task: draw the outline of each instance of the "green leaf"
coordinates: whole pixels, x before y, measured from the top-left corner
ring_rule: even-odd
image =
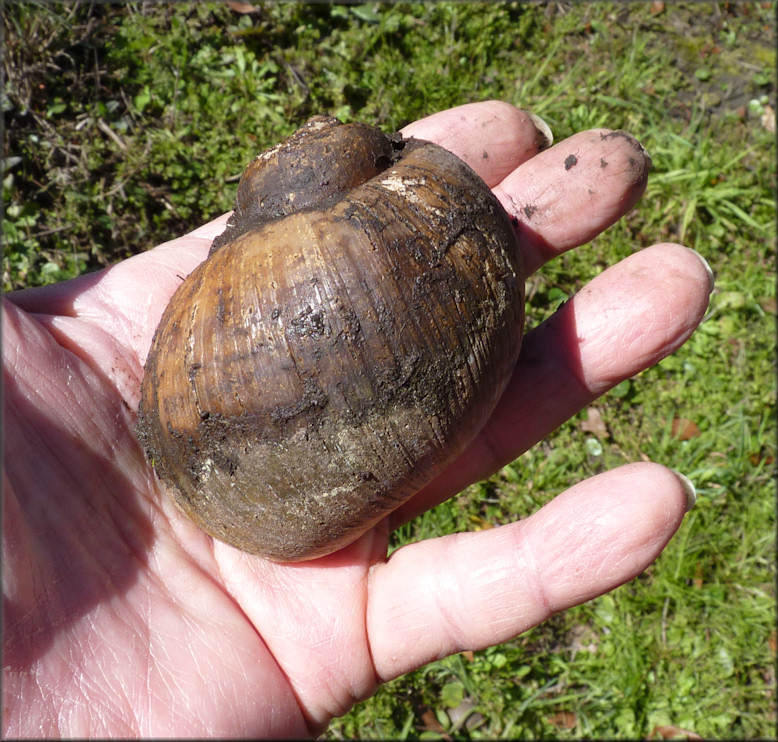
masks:
[[[363,5],[354,6],[350,8],[353,15],[364,22],[371,23],[379,23],[381,18],[379,14],[374,11],[372,4],[365,4]]]
[[[67,104],[63,102],[57,102],[52,104],[47,107],[47,117],[50,117],[58,115],[66,111],[67,107]]]
[[[731,677],[735,671],[734,662],[726,647],[722,646],[718,649],[716,657],[717,663],[723,674],[723,677]]]
[[[150,89],[147,84],[142,91],[134,97],[134,105],[138,112],[142,112],[151,100],[151,96]]]
[[[500,652],[496,652],[489,658],[491,664],[495,669],[499,669],[503,667],[507,664],[508,660],[504,654]]]
[[[454,708],[460,705],[464,698],[464,685],[458,681],[445,683],[441,690],[441,701],[447,708]]]
[[[564,303],[568,298],[568,294],[563,290],[558,287],[554,286],[548,290],[548,300],[551,305]]]
[[[718,294],[716,302],[716,306],[721,309],[733,309],[737,310],[746,307],[746,297],[744,293],[740,291],[725,291]]]
[[[610,391],[610,395],[616,398],[622,399],[629,395],[632,388],[632,383],[631,379],[627,379],[617,385]]]

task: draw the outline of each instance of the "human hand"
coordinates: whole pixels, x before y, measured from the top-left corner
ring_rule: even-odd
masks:
[[[318,560],[289,565],[268,562],[211,539],[191,524],[162,492],[133,434],[142,368],[159,317],[181,278],[202,261],[226,222],[226,215],[185,236],[98,273],[51,287],[20,292],[4,298],[4,639],[3,733],[9,736],[302,736],[317,733],[381,683],[447,654],[507,641],[556,612],[604,593],[637,575],[654,560],[680,524],[689,497],[681,478],[654,463],[629,465],[579,483],[527,519],[485,532],[449,535],[406,546],[385,558],[391,529],[507,463],[611,387],[670,354],[686,340],[704,315],[712,283],[707,268],[692,251],[672,244],[643,249],[599,275],[547,321],[527,334],[513,379],[490,421],[459,460],[392,516],[345,549]],[[446,111],[408,126],[405,133],[436,141],[465,159],[486,181],[518,224],[521,249],[528,274],[561,252],[587,242],[631,209],[645,189],[647,156],[631,137],[602,130],[584,132],[539,153],[543,141],[529,117],[509,105],[489,101]]]

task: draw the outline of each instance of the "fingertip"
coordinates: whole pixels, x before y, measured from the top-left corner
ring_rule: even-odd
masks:
[[[188,234],[187,238],[194,238],[211,240],[220,235],[226,228],[228,220],[232,215],[232,211],[221,214],[209,222],[200,226]]]
[[[590,389],[598,393],[658,362],[685,343],[703,320],[709,301],[710,280],[708,270],[691,249],[671,243],[662,243],[639,250],[599,275],[569,303],[575,312],[580,364]],[[614,342],[618,342],[619,352],[614,351]]]
[[[686,295],[686,304],[693,328],[699,324],[708,308],[710,298],[715,286],[715,276],[709,263],[698,251],[680,244],[667,242],[656,244],[644,249],[651,257],[652,262],[663,266],[668,281],[674,278],[680,279],[679,284],[685,287]]]
[[[656,510],[652,515],[659,523],[664,517],[674,533],[686,512],[692,508],[696,500],[696,489],[690,479],[676,469],[654,462],[635,462],[621,467],[614,471],[623,472],[626,476],[634,478],[645,493],[651,493],[655,502]]]
[[[619,129],[614,130],[606,129],[594,130],[599,137],[600,143],[604,145],[611,144],[617,145],[612,151],[613,155],[619,153],[623,160],[623,167],[631,177],[633,184],[645,186],[650,172],[653,166],[652,159],[649,153],[639,140],[627,131]],[[601,161],[603,167],[608,167],[607,155],[604,151],[604,156]]]
[[[536,542],[548,544],[548,548],[537,560],[539,572],[545,576],[546,598],[553,611],[560,610],[596,597],[636,577],[657,559],[677,531],[688,508],[689,499],[687,485],[671,469],[656,463],[636,462],[598,475],[576,485],[558,497],[535,515],[536,523],[526,535]],[[569,514],[573,512],[580,514],[574,524]],[[590,578],[581,581],[583,574]]]
[[[660,249],[671,251],[683,256],[688,262],[690,273],[694,274],[699,278],[699,282],[707,287],[707,294],[710,295],[713,291],[715,287],[715,274],[709,262],[701,253],[696,250],[677,243],[659,243],[653,247]]]

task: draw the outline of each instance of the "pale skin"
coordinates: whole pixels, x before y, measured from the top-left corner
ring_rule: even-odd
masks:
[[[641,250],[601,273],[548,321],[527,334],[513,378],[494,415],[463,456],[409,503],[350,546],[322,559],[293,565],[276,564],[240,552],[205,535],[179,514],[146,461],[133,433],[144,362],[157,321],[180,280],[205,258],[212,239],[224,229],[226,215],[183,237],[97,273],[58,285],[3,297],[4,425],[3,585],[4,629],[3,735],[9,736],[313,736],[384,682],[453,652],[480,649],[511,639],[555,613],[595,597],[635,577],[657,558],[680,524],[689,503],[685,482],[659,463],[634,463],[578,483],[535,513],[486,531],[443,536],[407,546],[385,557],[391,529],[511,461],[605,391],[673,352],[689,337],[705,313],[712,284],[710,272],[694,251],[667,243]],[[634,207],[646,186],[646,156],[632,138],[603,131],[583,132],[543,151],[532,118],[505,103],[487,102],[445,111],[408,126],[405,133],[437,141],[467,161],[486,180],[516,223],[528,275],[562,252],[586,243]]]

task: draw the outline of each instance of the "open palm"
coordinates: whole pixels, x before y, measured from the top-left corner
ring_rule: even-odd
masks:
[[[450,535],[407,546],[385,557],[390,530],[510,461],[603,392],[670,353],[686,340],[703,316],[711,287],[708,270],[693,252],[677,245],[658,245],[638,252],[601,274],[526,338],[512,381],[490,421],[462,457],[407,504],[352,545],[323,559],[291,565],[275,564],[238,551],[205,535],[178,513],[146,462],[133,433],[144,361],[159,317],[181,279],[203,260],[226,215],[181,238],[98,273],[55,286],[12,294],[3,299],[4,361],[4,465],[3,556],[4,636],[3,733],[8,735],[127,736],[303,736],[319,733],[332,718],[373,693],[380,683],[450,653],[506,641],[557,611],[594,597],[632,578],[653,561],[678,527],[689,499],[683,481],[668,469],[651,463],[629,465],[578,484],[526,520],[483,532]],[[469,163],[492,188],[516,224],[528,274],[561,252],[589,241],[632,208],[644,190],[650,163],[637,142],[622,132],[586,131],[550,148],[530,116],[506,104],[488,101],[442,112],[407,127],[404,133],[437,141]]]

